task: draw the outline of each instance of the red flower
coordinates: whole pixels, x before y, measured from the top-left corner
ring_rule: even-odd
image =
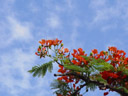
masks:
[[[75,89],[75,84],[73,84],[73,88]]]
[[[68,53],[69,52],[68,48],[65,48],[64,51],[64,53]]]
[[[47,40],[43,39],[42,40],[38,42],[42,45],[44,45],[46,41]]]
[[[57,96],[63,96],[61,94],[57,94]]]
[[[34,53],[38,56],[40,55],[36,52]]]
[[[75,55],[77,52],[77,50],[75,49],[73,49]]]
[[[98,53],[97,49],[93,49],[92,52],[93,54],[97,54]]]
[[[114,53],[117,52],[117,48],[115,47],[108,47],[108,50],[114,52]]]
[[[38,48],[38,52],[41,52],[41,50],[42,49]]]
[[[84,52],[82,48],[78,48],[79,54],[80,55],[84,55]]]
[[[104,96],[108,95],[108,92],[106,92],[105,91]]]

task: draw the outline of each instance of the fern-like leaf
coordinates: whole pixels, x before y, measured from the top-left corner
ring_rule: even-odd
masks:
[[[66,69],[78,72],[88,72],[88,70],[86,70],[86,69],[79,66],[75,65],[64,64],[64,68],[66,68]]]
[[[93,67],[95,69],[99,71],[102,71],[113,70],[113,66],[109,63],[104,61],[105,60],[92,58],[92,61],[90,63]]]
[[[86,86],[86,90],[89,89],[92,91],[94,91],[97,87],[97,85],[93,83],[88,83]]]
[[[51,89],[55,89],[54,94],[60,94],[60,93],[64,95],[64,96],[68,96],[66,94],[68,93],[66,92],[73,91],[72,88],[71,90],[68,84],[69,83],[66,83],[60,80],[54,80],[56,81],[52,82],[50,86],[51,86]]]
[[[40,76],[44,77],[48,69],[49,72],[51,72],[53,68],[53,64],[51,64],[55,61],[50,61],[50,62],[42,64],[43,65],[40,65],[32,67],[32,69],[27,72],[32,73],[33,73],[33,77],[37,77],[36,76],[40,77]]]

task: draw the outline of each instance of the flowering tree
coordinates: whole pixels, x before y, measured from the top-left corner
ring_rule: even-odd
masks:
[[[104,92],[104,96],[106,96],[110,91],[114,91],[118,93],[122,96],[128,96],[128,57],[126,57],[126,53],[122,50],[119,50],[115,47],[108,47],[108,51],[104,51],[98,52],[98,50],[94,48],[88,56],[82,48],[74,49],[73,48],[73,52],[70,52],[68,48],[64,48],[62,41],[57,39],[53,40],[46,40],[42,39],[42,40],[38,42],[41,44],[35,54],[41,58],[49,57],[52,60],[42,65],[35,66],[28,72],[33,73],[34,78],[36,76],[42,76],[42,77],[46,74],[47,70],[51,72],[53,67],[53,63],[58,65],[58,69],[59,67],[57,74],[53,75],[58,77],[51,85],[52,89],[56,89],[54,93],[58,96],[83,96],[83,94],[81,94],[81,89],[83,88],[85,92],[85,93],[89,90],[94,90],[99,87],[99,90],[104,90],[108,89],[109,91]],[[54,54],[50,52],[53,50]]]

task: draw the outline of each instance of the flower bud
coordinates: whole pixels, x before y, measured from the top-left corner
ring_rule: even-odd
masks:
[[[94,54],[91,52],[90,55],[91,56]]]
[[[63,47],[63,45],[65,44],[61,43],[61,47]]]
[[[103,52],[104,56],[106,53],[104,50]]]
[[[39,46],[40,50],[42,47],[43,46]]]

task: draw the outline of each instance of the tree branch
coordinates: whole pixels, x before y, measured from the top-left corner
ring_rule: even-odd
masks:
[[[112,87],[109,85],[105,85],[105,84],[98,81],[94,81],[89,79],[89,77],[88,79],[86,75],[83,75],[85,76],[75,73],[77,72],[70,72],[72,73],[59,74],[54,74],[54,76],[71,76],[72,75],[78,78],[83,80],[83,81],[96,84],[98,86],[102,86],[107,88],[108,89],[113,90],[111,91],[116,91],[118,93],[123,96],[128,96],[128,93],[124,92],[124,90],[119,89]],[[78,89],[77,93],[79,91]]]
[[[57,61],[55,61],[57,64],[62,66],[64,66]]]
[[[76,96],[76,95],[83,87],[87,85],[86,83],[82,85],[80,85],[80,88],[74,92],[71,96]]]

